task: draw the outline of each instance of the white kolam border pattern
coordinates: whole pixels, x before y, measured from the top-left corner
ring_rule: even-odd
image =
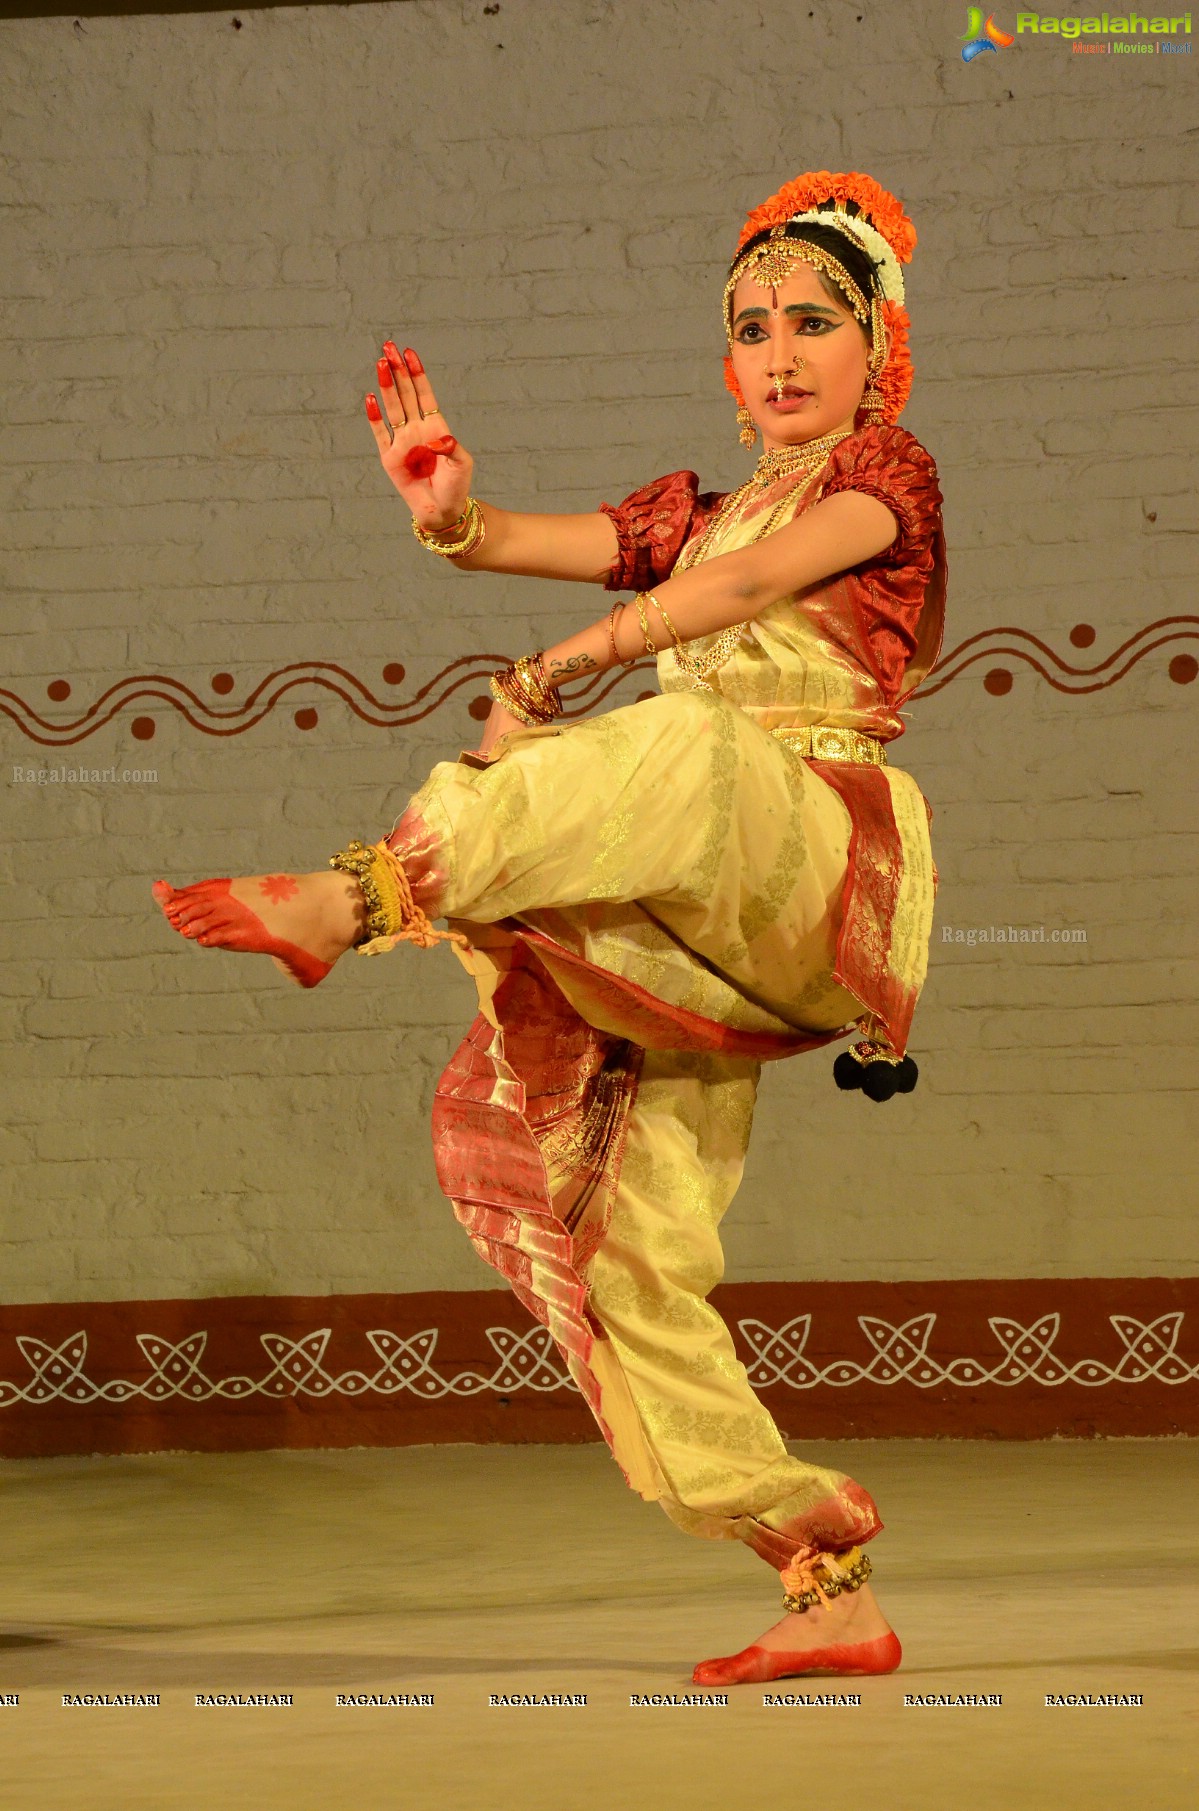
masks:
[[[546,1328],[536,1325],[523,1334],[500,1326],[485,1329],[496,1360],[491,1370],[466,1368],[446,1376],[435,1367],[439,1329],[430,1327],[406,1337],[381,1328],[364,1333],[378,1363],[371,1369],[330,1370],[325,1364],[332,1328],[317,1329],[297,1339],[273,1332],[259,1335],[269,1365],[262,1376],[211,1377],[203,1366],[209,1334],[201,1330],[175,1342],[151,1333],[135,1336],[152,1373],[144,1380],[114,1379],[100,1383],[87,1375],[88,1337],[83,1329],[54,1345],[29,1334],[15,1337],[32,1375],[24,1383],[0,1379],[0,1409],[19,1405],[161,1402],[174,1398],[196,1402],[264,1398],[394,1397],[405,1392],[425,1400],[575,1389]],[[801,1313],[776,1329],[753,1317],[736,1322],[749,1353],[747,1373],[755,1387],[783,1386],[795,1390],[909,1383],[917,1388],[1039,1385],[1051,1390],[1067,1383],[1093,1388],[1153,1382],[1175,1385],[1199,1381],[1199,1363],[1189,1364],[1176,1350],[1185,1314],[1174,1310],[1146,1323],[1126,1313],[1108,1316],[1124,1350],[1113,1365],[1090,1357],[1067,1364],[1054,1350],[1061,1328],[1061,1314],[1046,1313],[1027,1325],[1000,1314],[987,1320],[1001,1350],[993,1363],[966,1357],[943,1362],[928,1352],[938,1314],[925,1312],[897,1325],[869,1314],[856,1317],[870,1351],[863,1362],[840,1358],[821,1366],[805,1356],[814,1317]]]

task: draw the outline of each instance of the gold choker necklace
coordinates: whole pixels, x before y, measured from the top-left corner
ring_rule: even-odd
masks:
[[[823,464],[834,447],[855,430],[849,429],[830,432],[818,438],[794,446],[768,450],[761,455],[754,472],[753,483],[762,489],[783,478],[814,471]]]

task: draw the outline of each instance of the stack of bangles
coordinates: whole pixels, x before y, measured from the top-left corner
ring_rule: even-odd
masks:
[[[562,714],[564,707],[553,688],[548,684],[542,663],[542,651],[522,657],[507,668],[493,675],[489,683],[490,694],[508,713],[526,726],[535,727],[549,723]]]
[[[484,542],[486,535],[486,523],[477,500],[470,496],[461,516],[441,530],[425,530],[414,517],[412,524],[413,534],[421,545],[448,559],[456,560],[474,553]]]
[[[564,707],[557,693],[548,683],[542,663],[543,651],[522,657],[510,666],[493,675],[489,683],[490,694],[508,713],[527,726],[535,727],[547,724],[563,714]],[[656,656],[660,650],[652,638],[646,606],[652,603],[670,636],[680,668],[691,674],[693,668],[682,641],[664,608],[652,593],[639,593],[634,600],[646,654]],[[617,602],[609,613],[608,626],[613,665],[629,669],[642,657],[638,652],[626,661],[620,656],[616,638],[617,618],[626,606]]]

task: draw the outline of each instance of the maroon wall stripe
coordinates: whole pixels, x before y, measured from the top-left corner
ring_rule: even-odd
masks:
[[[504,1290],[380,1295],[245,1297],[0,1306],[0,1453],[13,1457],[176,1450],[216,1451],[462,1442],[574,1442],[599,1437],[548,1336]],[[713,1294],[760,1393],[788,1438],[951,1437],[1022,1438],[1199,1434],[1199,1278],[722,1284]]]

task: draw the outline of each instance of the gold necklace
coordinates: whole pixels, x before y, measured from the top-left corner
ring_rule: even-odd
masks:
[[[833,431],[818,438],[798,445],[772,449],[764,452],[758,461],[752,482],[760,488],[765,488],[784,477],[812,471],[825,462],[828,455],[839,442],[854,429]]]
[[[675,571],[688,570],[702,561],[727,528],[739,521],[743,504],[749,497],[788,476],[808,478],[825,463],[833,448],[854,429],[836,431],[800,445],[765,452],[759,460],[753,476],[730,495],[699,538],[676,565]],[[730,658],[749,622],[743,622],[727,628],[704,654],[696,658],[685,654],[680,646],[674,649],[676,664],[693,679],[693,689],[717,690],[706,679]],[[750,547],[773,532],[792,503],[795,486],[791,486],[746,545]]]

